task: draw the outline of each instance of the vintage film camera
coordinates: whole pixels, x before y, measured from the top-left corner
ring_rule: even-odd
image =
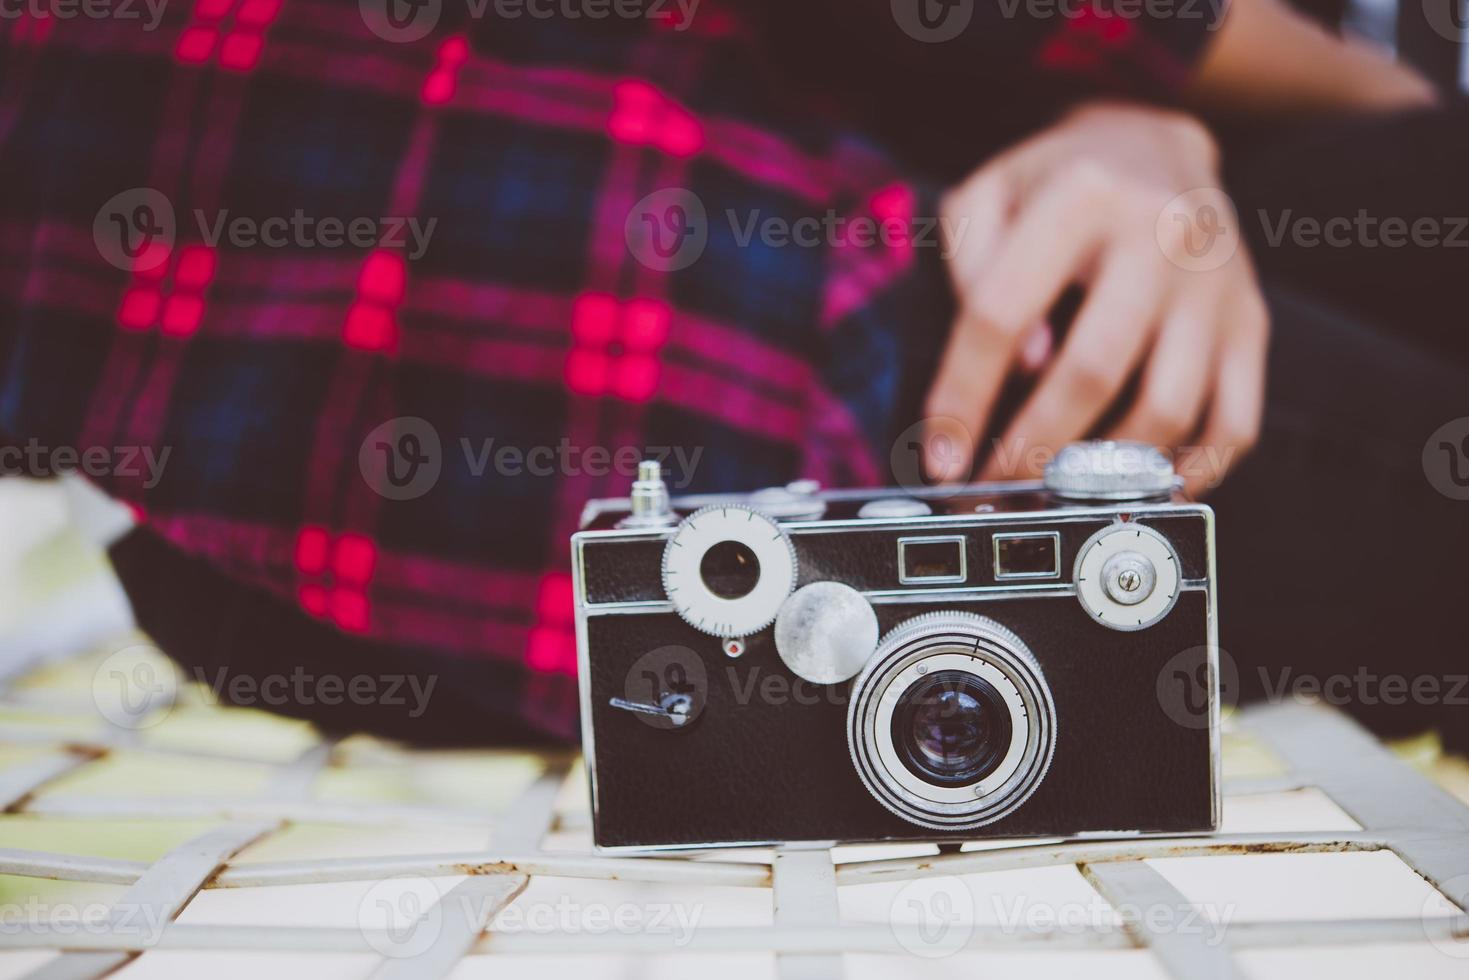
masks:
[[[1209,507],[1181,499],[1171,465],[1160,451],[1137,443],[1088,442],[1064,448],[1039,482],[825,492],[808,481],[748,494],[669,498],[656,462],[643,463],[629,499],[593,501],[572,541],[583,734],[598,848],[643,850],[761,844],[1193,833],[1216,829],[1219,814],[1218,725],[1213,516]]]

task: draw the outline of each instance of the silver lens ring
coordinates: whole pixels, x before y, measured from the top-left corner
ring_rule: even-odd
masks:
[[[936,830],[968,830],[989,824],[1016,810],[1037,789],[1049,768],[1054,752],[1057,724],[1052,696],[1038,665],[1028,648],[1013,632],[991,619],[971,613],[953,611],[925,614],[899,624],[882,639],[867,666],[856,679],[848,712],[848,743],[853,764],[865,787],[883,806],[910,823]],[[998,764],[976,781],[961,785],[941,785],[923,778],[904,765],[892,731],[892,718],[910,688],[940,670],[971,675],[996,690],[1009,711],[1010,739]]]

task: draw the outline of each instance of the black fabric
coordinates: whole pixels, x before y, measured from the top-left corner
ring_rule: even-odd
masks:
[[[1368,327],[1276,290],[1273,300],[1274,332],[1264,433],[1255,451],[1210,499],[1218,515],[1221,644],[1237,665],[1242,699],[1290,698],[1319,686],[1335,702],[1384,735],[1406,735],[1436,726],[1454,748],[1469,748],[1469,668],[1464,629],[1469,503],[1439,494],[1424,472],[1423,446],[1440,425],[1469,415],[1469,362],[1441,357],[1408,339]],[[1434,690],[1427,698],[1400,690],[1415,681]]]
[[[187,557],[145,530],[136,530],[111,547],[109,557],[124,586],[141,628],[180,665],[184,679],[207,684],[221,701],[311,720],[328,733],[370,732],[423,745],[545,744],[545,738],[518,720],[520,671],[496,662],[454,661],[428,655],[406,656],[404,649],[349,637],[264,592],[236,583],[204,561]],[[350,696],[354,682],[365,696]]]

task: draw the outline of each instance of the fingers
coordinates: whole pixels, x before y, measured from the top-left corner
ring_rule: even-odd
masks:
[[[1197,432],[1212,387],[1211,369],[1218,345],[1216,323],[1221,314],[1211,297],[1187,292],[1166,315],[1143,376],[1136,400],[1108,438],[1136,440],[1167,448],[1180,446]]]
[[[925,467],[931,477],[942,482],[964,480],[971,470],[976,439],[1012,361],[1019,332],[1001,324],[989,315],[967,310],[955,322],[925,409],[929,421],[924,435]]]
[[[1150,341],[1167,297],[1168,286],[1155,248],[1126,248],[1109,253],[1057,357],[998,444],[981,477],[995,479],[1038,475],[1030,471],[1045,455],[1086,434],[1118,396]]]
[[[950,276],[956,290],[962,296],[966,286],[976,281],[987,263],[1005,228],[1012,202],[1008,175],[1001,162],[997,161],[982,168],[944,198],[940,208],[940,225],[944,240]]]
[[[965,478],[972,466],[976,440],[982,437],[990,410],[1026,333],[1042,317],[1083,263],[1090,259],[1102,238],[1104,210],[1096,200],[1102,193],[1095,178],[1071,182],[1059,182],[1040,192],[1035,202],[1020,215],[968,290],[960,287],[961,312],[955,322],[926,405],[926,415],[954,420],[968,432],[969,440],[944,457],[928,452],[925,461],[931,475],[945,481]]]
[[[1258,438],[1263,418],[1269,333],[1268,311],[1258,292],[1250,292],[1234,305],[1231,322],[1227,324],[1219,358],[1217,378],[1207,421],[1196,451],[1198,457],[1180,465],[1187,493],[1196,497],[1218,485],[1228,471],[1252,449]]]

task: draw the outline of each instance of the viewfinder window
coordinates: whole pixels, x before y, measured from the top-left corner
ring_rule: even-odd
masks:
[[[899,581],[903,584],[925,584],[964,583],[967,577],[965,550],[965,538],[961,536],[903,537],[898,542]]]
[[[1051,579],[1059,577],[1059,535],[1056,531],[1043,533],[997,534],[993,537],[995,576],[997,580],[1030,579]]]

